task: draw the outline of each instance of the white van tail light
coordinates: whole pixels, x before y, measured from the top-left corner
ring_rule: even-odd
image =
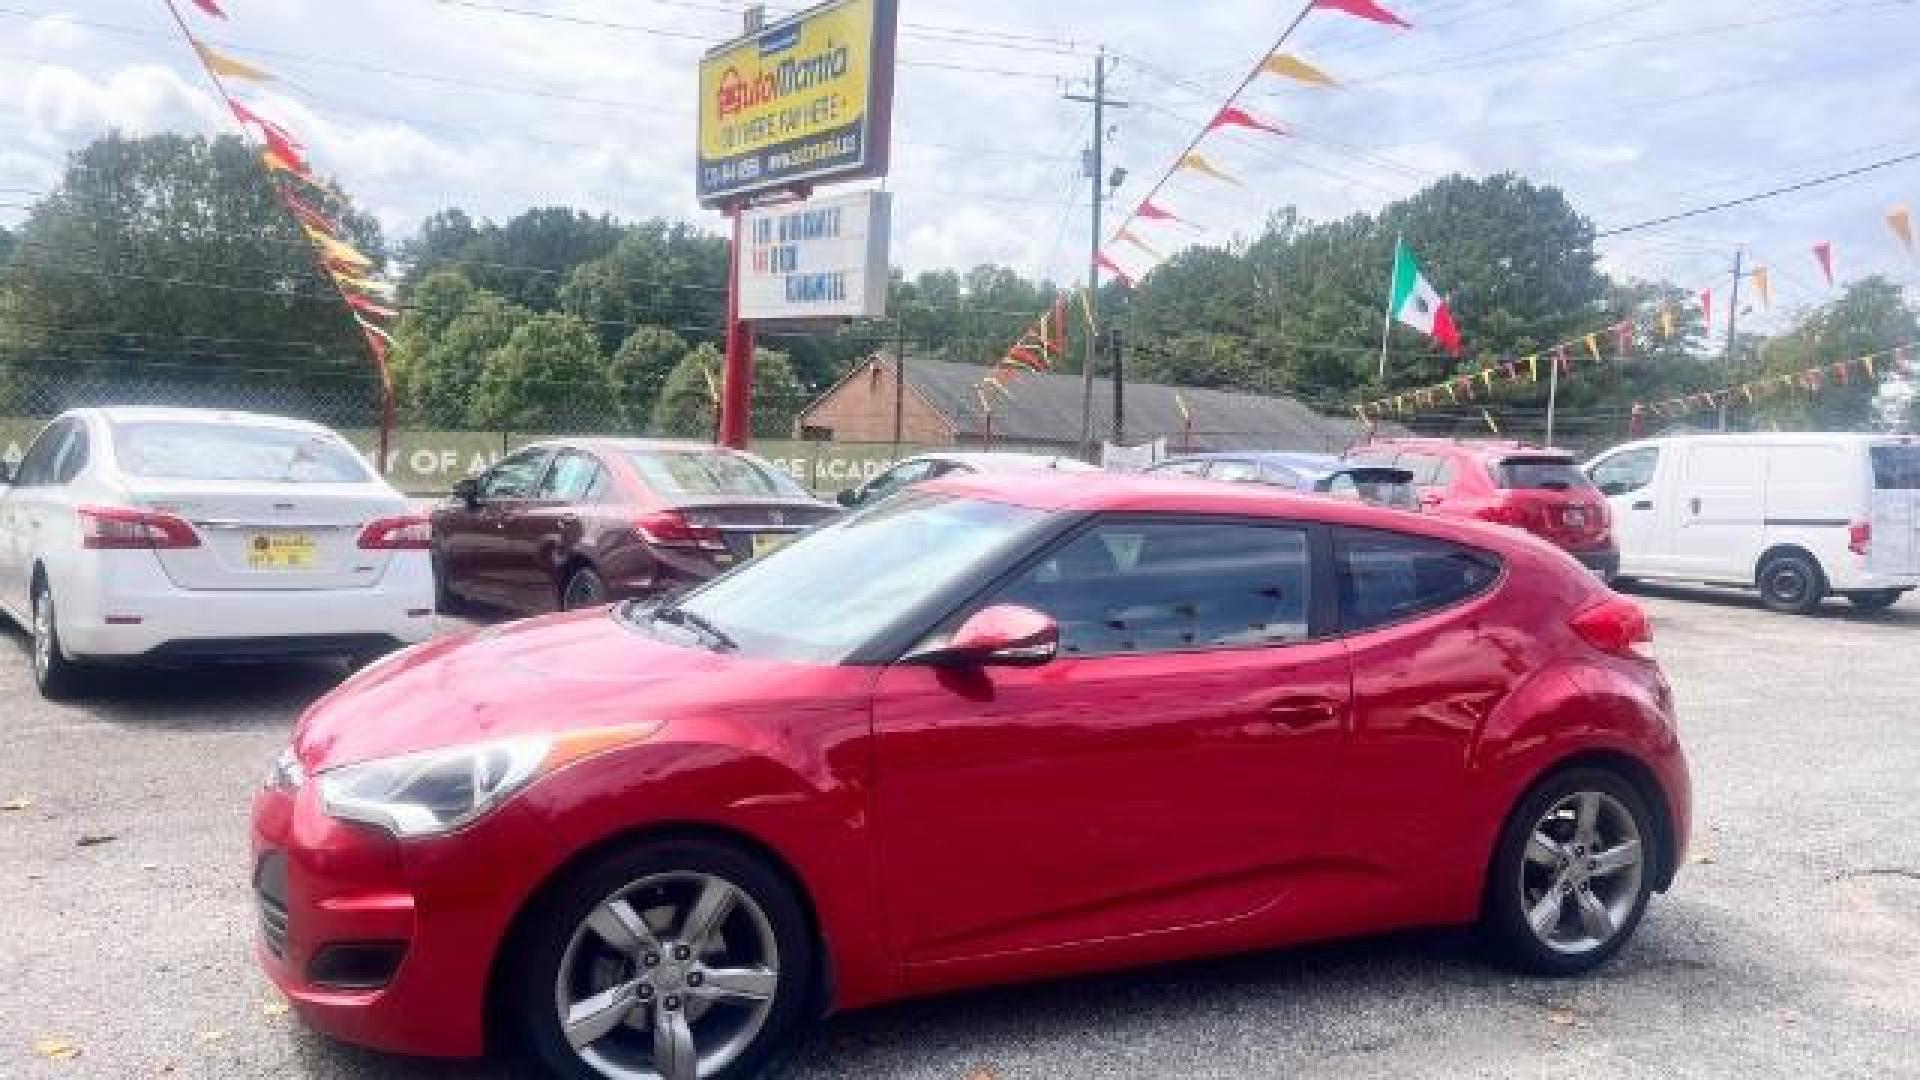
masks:
[[[365,550],[426,550],[430,548],[431,526],[427,517],[415,515],[377,519],[369,523],[363,530],[358,541],[358,548]]]
[[[94,550],[166,550],[198,548],[201,540],[188,522],[170,514],[120,507],[82,506],[76,508],[83,548]]]
[[[1849,549],[1853,554],[1864,557],[1868,556],[1871,548],[1872,530],[1870,522],[1862,521],[1853,523],[1849,527]]]

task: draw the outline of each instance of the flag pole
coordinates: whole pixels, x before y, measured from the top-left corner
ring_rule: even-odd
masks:
[[[1386,379],[1389,341],[1393,315],[1393,300],[1396,290],[1398,277],[1399,255],[1403,242],[1403,234],[1397,234],[1384,311],[1378,369],[1378,382],[1384,387]]]
[[[1557,404],[1557,395],[1561,364],[1558,354],[1551,359],[1550,372],[1549,393],[1545,424],[1544,445],[1551,448],[1554,444]]]

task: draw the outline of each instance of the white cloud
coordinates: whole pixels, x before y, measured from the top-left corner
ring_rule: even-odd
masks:
[[[28,78],[23,104],[28,137],[39,145],[55,145],[92,137],[111,128],[137,135],[184,127],[198,128],[220,115],[208,94],[186,84],[175,70],[144,64],[122,69],[99,81],[71,67],[41,64]]]

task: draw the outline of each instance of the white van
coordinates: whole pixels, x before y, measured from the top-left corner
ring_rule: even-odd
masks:
[[[1652,439],[1619,446],[1588,463],[1585,470],[1611,504],[1621,562],[1620,577],[1693,581],[1757,588],[1769,608],[1803,615],[1815,611],[1827,595],[1839,594],[1867,611],[1888,608],[1920,584],[1920,441],[1911,436],[1850,433],[1737,433]]]

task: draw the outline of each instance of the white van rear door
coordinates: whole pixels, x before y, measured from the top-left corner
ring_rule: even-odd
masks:
[[[1920,444],[1906,442],[1874,445],[1869,448],[1874,482],[1872,501],[1872,527],[1869,568],[1876,575],[1920,575]]]

